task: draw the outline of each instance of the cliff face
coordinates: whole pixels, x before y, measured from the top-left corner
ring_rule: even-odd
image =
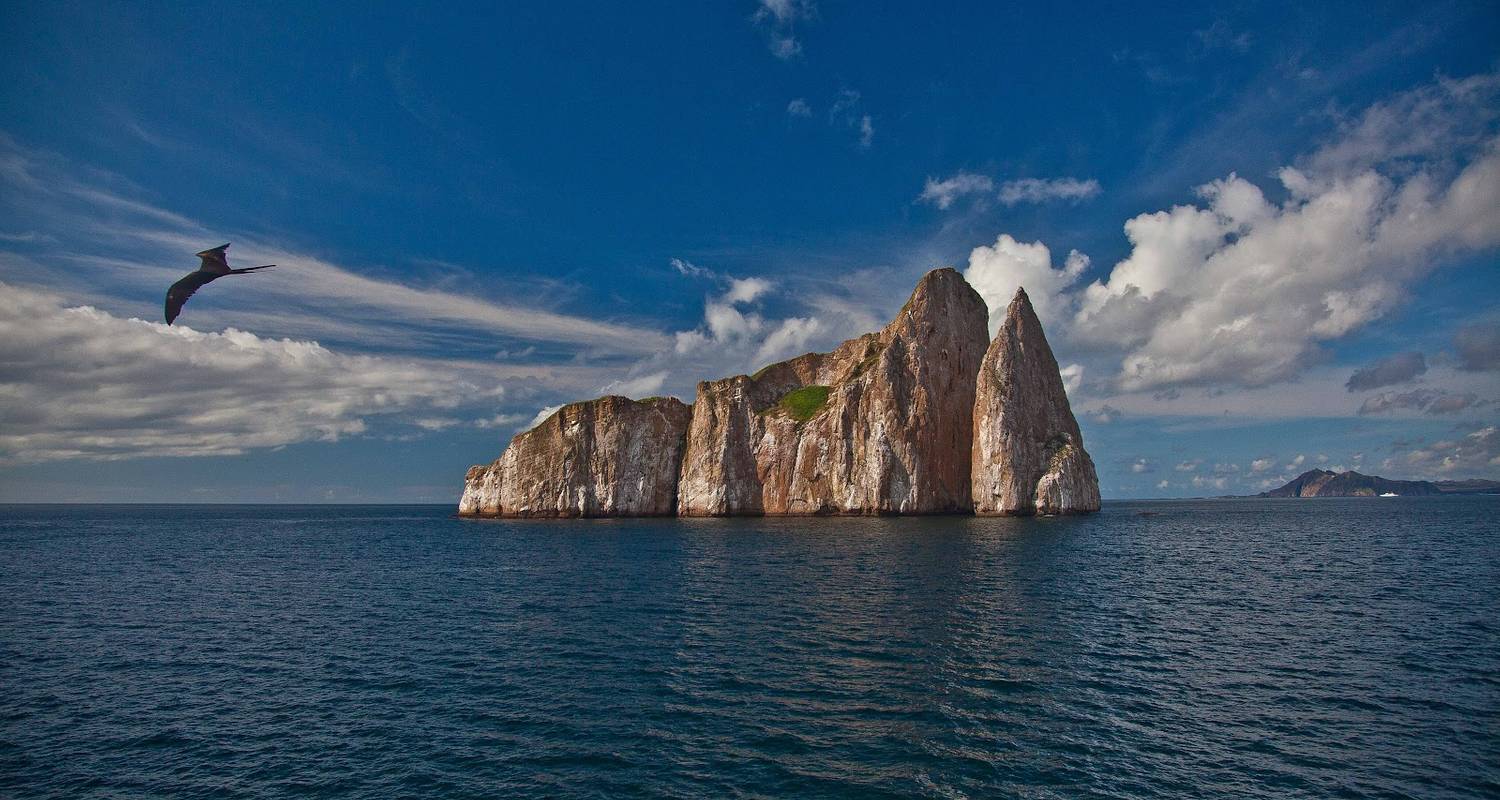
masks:
[[[676,398],[653,398],[641,401],[611,396],[565,406],[534,428],[516,436],[499,459],[488,465],[473,466],[467,473],[465,489],[459,507],[459,514],[514,517],[572,517],[669,515],[675,512],[677,478],[691,410]]]
[[[469,469],[459,514],[526,517],[557,516],[892,514],[964,513],[1051,514],[1098,510],[1099,494],[1094,469],[1070,410],[1054,358],[1023,291],[1012,302],[1004,327],[986,351],[988,311],[982,299],[954,269],[939,269],[925,275],[895,319],[881,331],[849,340],[829,353],[809,354],[771,365],[756,373],[700,383],[692,409],[669,397],[637,402],[615,396],[567,406],[536,427],[515,437],[498,461]]]
[[[968,442],[971,438],[974,379],[985,343],[987,310],[982,300],[954,269],[941,269],[926,274],[896,318],[881,332],[850,340],[828,354],[811,354],[770,366],[756,375],[699,383],[679,489],[678,513],[682,515],[944,513],[970,510]]]
[[[1007,310],[1006,318],[983,358],[977,381],[977,397],[973,408],[972,479],[974,511],[981,514],[1062,514],[1098,511],[1100,500],[1095,468],[1083,445],[1081,433],[1068,401],[1057,364],[1026,293],[1019,289]]]

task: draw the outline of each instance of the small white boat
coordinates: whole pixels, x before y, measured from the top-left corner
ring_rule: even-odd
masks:
[[[1399,495],[1395,493],[1391,492],[1386,492],[1378,496],[1382,497],[1398,497]]]

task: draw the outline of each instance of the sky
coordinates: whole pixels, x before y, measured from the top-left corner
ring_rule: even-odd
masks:
[[[1500,8],[1492,3],[1187,3],[1154,14],[1114,5],[746,1],[681,4],[549,3],[505,8],[323,4],[13,3],[0,8],[0,502],[456,502],[467,466],[496,459],[509,439],[562,403],[608,394],[694,396],[696,381],[736,374],[883,327],[927,269],[959,268],[999,317],[1018,285],[1028,289],[1057,355],[1106,499],[1254,494],[1314,467],[1414,479],[1500,478]],[[194,252],[229,241],[231,266],[277,263],[277,269],[219,281],[198,292],[174,326],[161,324],[164,289],[198,265]]]

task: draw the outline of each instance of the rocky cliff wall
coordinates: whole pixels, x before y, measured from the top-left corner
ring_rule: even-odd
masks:
[[[1083,445],[1081,432],[1072,413],[1056,361],[1025,291],[1019,289],[1007,310],[1007,314],[980,367],[973,415],[972,476],[974,511],[980,514],[1063,514],[1096,511],[1101,507],[1095,468]]]
[[[970,510],[969,460],[975,375],[985,347],[987,310],[981,298],[954,269],[941,269],[926,274],[896,318],[883,331],[848,341],[828,354],[812,354],[770,366],[754,376],[741,376],[699,384],[679,489],[679,514],[692,516],[738,514],[855,514],[960,512]]]
[[[651,398],[640,402],[617,396],[610,396],[565,406],[532,429],[516,436],[497,461],[469,469],[459,508],[459,514],[514,517],[576,517],[669,515],[675,513],[677,478],[691,410],[676,398]]]

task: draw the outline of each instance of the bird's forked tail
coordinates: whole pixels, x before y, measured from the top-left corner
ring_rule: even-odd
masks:
[[[266,265],[246,268],[234,269],[230,270],[229,274],[246,274],[276,266],[277,265]]]

